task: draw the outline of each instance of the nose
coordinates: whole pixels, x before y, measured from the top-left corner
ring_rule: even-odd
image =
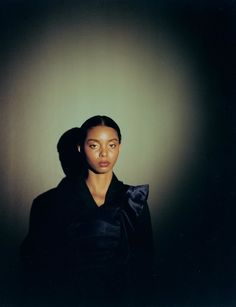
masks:
[[[107,152],[106,148],[101,148],[100,155],[102,157],[106,157],[107,156]]]

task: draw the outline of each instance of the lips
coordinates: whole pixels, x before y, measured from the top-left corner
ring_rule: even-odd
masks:
[[[99,166],[102,167],[108,167],[110,164],[110,162],[106,161],[102,162],[99,162]]]

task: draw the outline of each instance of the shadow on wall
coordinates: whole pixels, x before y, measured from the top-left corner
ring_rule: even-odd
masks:
[[[79,133],[80,129],[76,127],[69,130],[64,133],[59,140],[57,145],[57,149],[59,154],[59,158],[61,163],[62,168],[66,176],[71,177],[76,177],[82,167],[81,161],[79,158],[78,150],[79,138]]]

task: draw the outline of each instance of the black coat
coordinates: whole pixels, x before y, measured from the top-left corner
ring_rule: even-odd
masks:
[[[147,203],[148,191],[148,185],[132,186],[125,185],[114,176],[107,192],[104,204],[98,208],[84,180],[64,178],[57,187],[37,197],[33,202],[31,209],[29,231],[27,236],[22,245],[21,253],[24,266],[25,278],[28,292],[34,295],[62,298],[75,297],[85,301],[93,299],[103,298],[120,300],[138,296],[150,286],[150,277],[152,273],[153,248],[151,222]]]

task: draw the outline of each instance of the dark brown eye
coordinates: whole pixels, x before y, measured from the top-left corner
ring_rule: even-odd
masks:
[[[97,149],[98,145],[96,144],[91,144],[88,146],[92,149]]]

